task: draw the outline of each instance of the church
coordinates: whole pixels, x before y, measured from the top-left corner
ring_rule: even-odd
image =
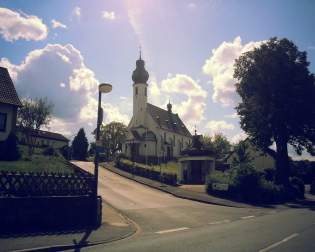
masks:
[[[147,102],[148,100],[148,83],[149,75],[145,68],[145,63],[140,54],[140,58],[136,61],[136,68],[133,72],[132,76],[133,84],[133,115],[128,127],[128,131],[126,139],[122,147],[122,152],[131,160],[148,164],[155,163],[166,162],[180,156],[181,151],[188,147],[191,143],[193,137],[178,115],[172,112],[172,104],[167,104],[166,110],[158,107]]]

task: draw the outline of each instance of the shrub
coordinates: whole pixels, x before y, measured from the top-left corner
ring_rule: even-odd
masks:
[[[1,155],[0,159],[2,160],[9,161],[14,161],[19,159],[21,155],[18,147],[18,140],[14,133],[11,132],[8,136],[6,140],[1,144]]]
[[[290,180],[291,185],[293,190],[294,195],[292,195],[298,198],[304,198],[305,190],[304,181],[300,178],[296,177],[292,177]]]
[[[43,150],[42,154],[46,156],[56,156],[58,155],[56,151],[53,147],[49,146],[47,147]]]
[[[315,195],[315,178],[311,184],[310,191],[310,193]]]

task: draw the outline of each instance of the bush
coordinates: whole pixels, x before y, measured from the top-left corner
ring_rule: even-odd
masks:
[[[304,181],[300,178],[296,177],[292,177],[290,180],[291,186],[293,190],[294,195],[292,195],[298,198],[304,198],[305,190]]]
[[[14,161],[19,159],[21,155],[18,147],[18,140],[14,133],[11,132],[8,136],[6,140],[1,144],[1,149],[0,158],[1,160],[10,161]]]
[[[315,178],[311,184],[310,191],[311,194],[315,195]]]
[[[48,147],[47,147],[43,150],[42,154],[46,156],[57,156],[58,154],[54,148],[50,146]]]

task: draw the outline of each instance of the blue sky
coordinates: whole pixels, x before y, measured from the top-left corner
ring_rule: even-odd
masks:
[[[131,74],[134,69],[140,46],[150,76],[149,102],[164,107],[170,98],[173,105],[173,110],[179,114],[191,130],[196,126],[199,132],[210,135],[221,131],[234,142],[245,136],[239,128],[238,118],[234,114],[238,98],[234,91],[232,74],[234,58],[273,36],[286,37],[293,41],[300,49],[307,51],[311,71],[315,73],[315,1],[217,1],[168,0],[98,1],[18,1],[0,1],[0,64],[8,68],[21,97],[31,97],[46,96],[55,104],[54,116],[49,128],[61,132],[70,137],[77,132],[78,128],[83,126],[89,134],[95,125],[96,90],[98,82],[109,82],[113,84],[113,92],[104,96],[105,123],[116,120],[128,123],[132,112],[132,85]]]

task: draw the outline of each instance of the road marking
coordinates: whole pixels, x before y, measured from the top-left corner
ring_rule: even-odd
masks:
[[[212,222],[208,223],[210,225],[214,225],[228,223],[232,221],[226,219],[225,220]]]
[[[189,229],[190,228],[185,227],[181,227],[181,228],[174,229],[164,230],[156,232],[158,234],[162,234],[174,232],[181,231]]]
[[[295,237],[299,235],[298,233],[295,233],[291,235],[278,242],[275,243],[261,250],[258,251],[261,252],[265,252],[270,250],[278,246],[283,243],[284,243]]]
[[[256,217],[252,215],[250,216],[246,216],[240,218],[242,219],[248,219]]]

